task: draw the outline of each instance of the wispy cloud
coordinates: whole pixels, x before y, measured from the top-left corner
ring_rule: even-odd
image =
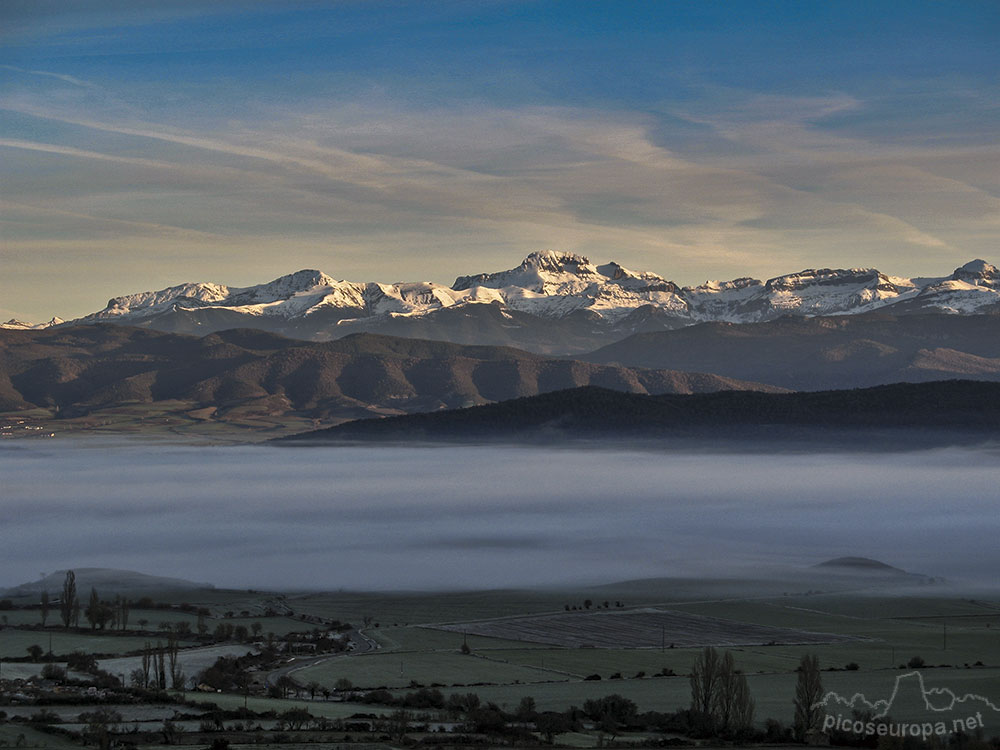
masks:
[[[77,98],[43,87],[10,95],[0,111],[22,119],[19,134],[0,141],[9,154],[4,211],[10,223],[3,251],[9,257],[27,257],[45,246],[119,260],[138,249],[162,254],[144,288],[182,268],[202,246],[201,276],[234,283],[254,283],[298,267],[319,267],[339,276],[384,280],[424,278],[447,282],[460,273],[508,267],[539,246],[569,249],[658,271],[686,284],[746,274],[765,277],[817,265],[879,265],[891,273],[941,273],[983,251],[983,238],[995,231],[999,201],[984,180],[983,163],[999,157],[989,148],[879,143],[828,124],[831,118],[864,112],[868,103],[854,95],[778,96],[728,91],[670,112],[735,147],[730,154],[672,139],[655,113],[563,106],[466,104],[416,107],[382,95],[331,102],[302,102],[294,109],[248,104],[226,119],[177,109],[154,119],[125,92],[89,89]],[[60,77],[41,75],[55,86],[80,87]],[[31,225],[30,211],[59,218]],[[173,253],[163,244],[173,237],[183,244]],[[60,180],[42,180],[40,174],[58,169]],[[232,278],[233,258],[240,258],[240,278]],[[81,314],[95,306],[79,301]]]
[[[29,70],[11,65],[0,65],[0,69],[3,69],[28,75],[45,77],[55,79],[65,83],[84,88],[95,88],[96,84],[69,75],[53,72],[37,70]]]

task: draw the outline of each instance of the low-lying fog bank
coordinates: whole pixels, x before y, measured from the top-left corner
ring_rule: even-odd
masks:
[[[37,578],[40,572],[72,567],[126,568],[238,587],[386,589],[476,588],[609,581],[647,577],[746,573],[782,565],[805,567],[829,558],[852,555],[878,558],[910,571],[962,581],[991,582],[1000,560],[998,498],[1000,470],[995,451],[947,449],[896,454],[730,454],[494,447],[402,448],[347,447],[298,451],[269,447],[203,447],[141,444],[92,439],[45,442],[22,441],[0,444],[0,533],[3,588]]]

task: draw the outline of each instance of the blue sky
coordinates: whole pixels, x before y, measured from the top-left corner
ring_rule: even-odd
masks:
[[[7,0],[0,10],[0,316],[73,317],[100,308],[108,297],[191,280],[252,285],[307,266],[349,280],[452,280],[457,275],[513,267],[532,249],[570,250],[692,283],[751,274],[761,278],[817,266],[875,266],[890,274],[941,275],[975,256],[1000,261],[1000,3],[990,2],[301,2],[86,0]]]

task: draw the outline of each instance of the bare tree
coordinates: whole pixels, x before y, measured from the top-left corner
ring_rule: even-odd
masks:
[[[142,673],[142,688],[148,688],[150,683],[150,676],[153,666],[153,650],[151,644],[147,641],[144,646],[142,657],[141,667]]]
[[[163,690],[167,689],[167,675],[165,663],[165,652],[159,641],[157,644],[155,657],[156,677],[156,682],[158,689]]]
[[[814,654],[807,654],[802,656],[799,667],[794,703],[794,730],[796,738],[801,741],[805,740],[808,735],[819,728],[819,723],[822,712],[818,704],[823,700],[823,694],[818,657]]]
[[[738,738],[745,736],[752,730],[755,711],[755,702],[751,695],[745,674],[739,674],[735,686],[735,692],[731,722],[731,731]]]
[[[716,649],[708,647],[701,652],[693,665],[691,677],[692,699],[692,711],[699,714],[708,732],[737,737],[746,733],[752,726],[755,709],[755,703],[750,693],[746,677],[736,669],[732,652],[726,651],[721,657]]]
[[[736,672],[733,657],[731,651],[726,651],[719,661],[717,676],[715,682],[715,693],[712,711],[713,722],[717,731],[721,733],[729,732],[735,707],[736,689],[736,683],[739,676]]]
[[[168,636],[167,647],[167,653],[169,664],[169,669],[171,688],[175,690],[182,690],[184,686],[185,675],[180,667],[178,659],[179,647],[176,635],[172,633]]]
[[[46,625],[46,622],[48,618],[50,610],[50,598],[47,590],[43,590],[41,597],[41,622],[43,629]]]
[[[93,630],[99,629],[104,630],[114,613],[111,607],[101,601],[95,587],[92,588],[89,601],[84,613]]]
[[[75,573],[71,570],[67,570],[63,586],[62,596],[60,600],[60,613],[64,627],[69,627],[72,620],[75,606],[77,606],[76,594]]]
[[[693,666],[690,681],[692,693],[692,711],[710,717],[714,711],[716,700],[716,681],[718,676],[720,656],[714,647],[706,647],[697,657]]]
[[[130,610],[130,602],[126,596],[121,596],[116,599],[116,604],[118,615],[118,622],[122,631],[127,629]]]
[[[90,630],[97,630],[97,610],[101,605],[101,601],[97,594],[97,590],[92,585],[90,588],[90,602],[88,602],[87,607],[83,612],[84,616],[90,624]]]

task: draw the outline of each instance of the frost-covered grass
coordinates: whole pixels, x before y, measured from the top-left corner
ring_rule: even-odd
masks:
[[[365,632],[376,640],[385,650],[459,650],[463,642],[467,642],[471,649],[478,651],[489,651],[500,649],[544,648],[543,644],[534,644],[511,640],[464,633],[460,631],[446,631],[417,626],[419,627],[397,627],[370,629]]]
[[[219,657],[226,656],[242,656],[254,650],[251,644],[227,644],[216,646],[186,649],[179,651],[178,656],[178,661],[187,678],[193,678],[200,672],[212,666]],[[100,662],[100,667],[115,675],[125,675],[127,681],[133,670],[141,668],[141,656],[105,659]]]
[[[0,622],[4,622],[8,625],[15,627],[25,625],[34,626],[41,625],[41,615],[39,610],[26,610],[14,609],[0,612]],[[49,614],[45,627],[54,627],[61,624],[58,611],[53,609]]]
[[[673,608],[710,615],[722,616],[770,625],[808,627],[805,623],[842,622],[849,628],[848,619],[870,620],[874,619],[987,616],[992,614],[1000,626],[1000,603],[951,597],[880,595],[876,592],[868,593],[860,592],[855,594],[839,593],[781,597],[759,601],[725,601],[680,603]]]
[[[835,633],[774,626],[683,612],[675,609],[649,608],[610,611],[606,609],[594,612],[575,612],[461,623],[437,626],[452,632],[470,632],[475,634],[569,647],[587,647],[610,648],[622,647],[647,648],[669,643],[681,648],[712,645],[737,646],[764,643],[794,644],[799,643],[815,644],[841,641],[851,637]]]
[[[586,595],[579,592],[549,591],[486,591],[482,592],[426,593],[376,593],[336,592],[289,597],[288,603],[295,611],[348,621],[357,626],[361,626],[365,616],[370,616],[384,628],[396,626],[498,617],[517,614],[553,611],[561,611],[566,602],[581,601]]]

